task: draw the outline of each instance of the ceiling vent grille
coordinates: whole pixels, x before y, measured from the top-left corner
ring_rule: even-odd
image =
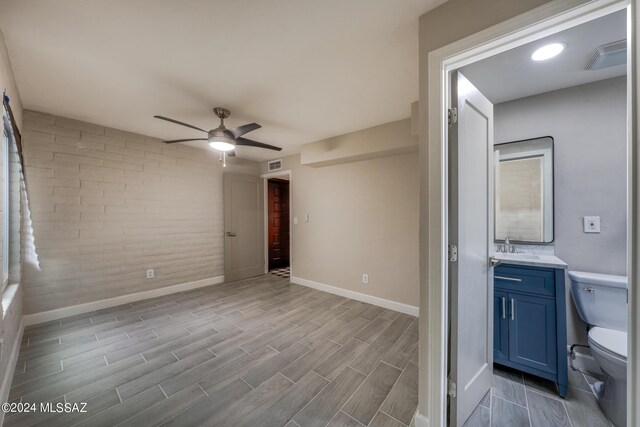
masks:
[[[270,172],[277,171],[282,169],[282,160],[280,159],[276,160],[270,161],[268,163],[268,171]]]
[[[596,50],[587,62],[585,66],[585,70],[593,70],[591,71],[599,70],[615,66],[625,64],[627,55],[627,39],[622,40],[600,46]]]

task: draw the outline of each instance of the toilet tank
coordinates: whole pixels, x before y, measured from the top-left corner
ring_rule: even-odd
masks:
[[[571,293],[578,312],[583,321],[590,325],[623,331],[627,331],[627,278],[623,276],[610,275],[575,271],[568,271],[571,282]]]

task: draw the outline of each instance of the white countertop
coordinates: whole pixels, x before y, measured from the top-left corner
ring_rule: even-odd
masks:
[[[506,263],[512,264],[554,268],[567,269],[568,265],[559,258],[554,255],[547,254],[509,253],[493,252],[491,256]]]

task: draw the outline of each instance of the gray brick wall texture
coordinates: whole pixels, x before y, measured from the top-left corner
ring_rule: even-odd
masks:
[[[41,265],[41,272],[26,263],[22,267],[23,305],[25,314],[39,312],[223,275],[223,203],[222,168],[213,152],[183,145],[167,145],[156,139],[65,118],[29,111],[24,111],[23,142],[35,244]],[[146,279],[145,270],[155,268],[155,279]]]

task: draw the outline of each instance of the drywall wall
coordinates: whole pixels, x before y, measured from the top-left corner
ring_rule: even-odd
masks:
[[[0,90],[5,91],[10,98],[11,106],[13,112],[18,126],[21,130],[22,120],[22,104],[16,84],[10,60],[3,36],[0,30]]]
[[[16,163],[15,148],[12,146],[9,159],[2,159],[2,166],[6,161],[10,161],[10,195],[11,209],[9,213],[2,211],[0,205],[0,225],[5,215],[10,214],[10,231],[9,236],[2,236],[2,238],[12,237],[10,260],[10,277],[12,285],[1,296],[2,304],[0,326],[2,344],[0,350],[0,401],[6,399],[13,369],[11,365],[16,360],[11,357],[20,346],[20,327],[22,315],[22,290],[19,284],[20,276],[20,246],[19,242],[20,220],[20,203],[19,180],[16,180]],[[2,34],[0,32],[0,89],[5,90],[10,99],[11,105],[18,127],[22,126],[22,107],[8,55]],[[4,416],[0,412],[0,425]]]
[[[211,151],[178,144],[169,145],[147,137],[55,116],[25,111],[23,136],[35,242],[42,270],[27,265],[23,268],[24,314],[39,312],[223,275],[224,256],[223,251],[222,167],[217,156]],[[241,163],[247,171],[257,173],[257,163],[232,159],[229,165]],[[155,279],[146,279],[146,269],[155,269]]]
[[[566,262],[571,270],[620,275],[626,275],[627,259],[627,215],[626,193],[627,189],[626,114],[626,76],[574,87],[496,105],[494,111],[494,131],[496,143],[546,136],[554,137],[554,175],[555,211],[554,216],[555,234],[555,254]],[[586,344],[585,326],[576,314],[572,299],[568,297],[568,342]],[[601,219],[601,234],[588,234],[583,232],[583,216],[599,215]]]
[[[380,125],[354,132],[302,145],[300,154],[301,164],[315,167],[332,165],[383,157],[417,151],[418,140],[417,136],[412,134],[412,119],[405,119]]]
[[[418,161],[414,153],[336,165],[314,168],[300,164],[300,155],[283,158],[283,170],[291,170],[292,216],[298,217],[298,225],[292,224],[292,276],[412,306],[418,306]],[[362,284],[362,273],[369,274],[369,284]],[[262,163],[262,172],[266,173],[266,163]],[[308,213],[309,223],[304,221]]]
[[[429,53],[446,45],[469,36],[545,4],[549,0],[450,0],[442,5],[421,16],[419,24],[419,79],[419,143],[420,179],[419,194],[420,206],[419,210],[420,232],[419,238],[420,258],[420,367],[418,415],[416,419],[416,426],[420,427],[431,423],[435,425],[440,422],[444,423],[442,408],[439,404],[439,395],[429,401],[428,389],[429,383],[435,388],[440,388],[439,394],[444,394],[441,367],[447,362],[439,359],[439,349],[430,344],[430,336],[434,338],[432,343],[439,339],[439,332],[428,321],[429,312],[428,303],[429,288],[441,287],[442,272],[440,253],[430,257],[429,248],[437,248],[441,245],[443,229],[438,205],[430,204],[430,200],[437,200],[441,198],[442,184],[441,161],[442,157],[440,141],[429,141],[428,116],[429,93],[428,88],[429,76],[428,63]],[[567,0],[560,5],[565,11],[585,2],[583,0]]]

